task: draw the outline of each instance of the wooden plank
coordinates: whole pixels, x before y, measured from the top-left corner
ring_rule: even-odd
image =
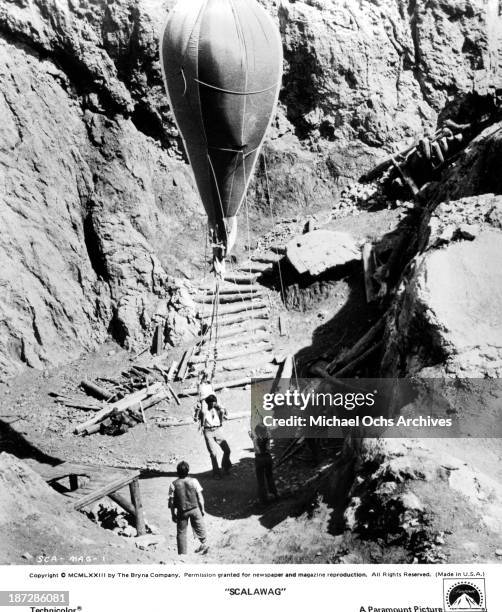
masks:
[[[279,263],[283,258],[283,254],[269,253],[267,254],[263,254],[253,255],[251,259],[258,262],[270,264],[274,264]],[[285,248],[284,251],[285,254]]]
[[[240,301],[248,301],[252,299],[257,298],[264,296],[264,292],[250,291],[244,291],[237,293],[230,293],[224,294],[219,296],[219,304],[225,304],[232,303]],[[194,299],[195,302],[205,304],[212,304],[214,296],[210,295],[211,296],[200,296]]]
[[[185,353],[181,361],[178,371],[177,375],[177,379],[182,381],[186,377],[187,369],[192,357],[196,347],[192,345]]]
[[[227,326],[234,325],[237,323],[241,323],[255,320],[259,320],[268,319],[269,315],[268,309],[265,305],[263,308],[257,309],[255,308],[251,311],[220,317],[218,321],[220,329]]]
[[[212,386],[215,391],[225,388],[232,388],[236,387],[245,386],[251,384],[251,377],[244,377],[236,379],[218,382],[213,382]],[[199,386],[194,386],[196,387],[191,387],[178,391],[178,395],[181,397],[185,397],[199,394]]]
[[[288,332],[288,320],[284,314],[280,314],[279,317],[279,328],[280,336],[286,336]]]
[[[70,491],[74,491],[78,489],[79,488],[79,484],[78,475],[72,473],[69,477]]]
[[[335,359],[328,365],[326,369],[330,374],[339,369],[354,359],[371,345],[372,345],[381,332],[383,332],[385,325],[385,316],[384,316],[376,322],[350,349]]]
[[[362,258],[364,271],[365,291],[367,303],[371,303],[376,299],[373,283],[374,263],[373,246],[371,243],[367,243],[363,246],[362,253]]]
[[[98,489],[80,499],[74,504],[74,507],[77,511],[81,509],[118,490],[131,483],[135,479],[139,477],[139,472],[131,472],[126,475],[114,480],[106,485],[98,488]]]
[[[146,533],[146,528],[143,510],[140,488],[138,478],[136,478],[129,484],[131,499],[135,509],[136,527],[138,537]]]
[[[241,348],[235,351],[222,352],[218,351],[217,357],[217,361],[229,360],[249,355],[270,351],[272,350],[270,344],[254,344],[243,349]],[[201,356],[198,356],[192,359],[191,364],[203,364],[207,359],[206,355],[202,354]]]
[[[156,405],[169,397],[169,392],[167,388],[163,388],[159,392],[143,401],[141,399],[143,411],[148,409]],[[91,435],[100,431],[100,427],[101,423],[99,422],[87,427],[78,433],[87,435]],[[133,419],[136,417],[131,415]],[[134,409],[134,406],[130,407]],[[141,422],[140,418],[138,422]]]
[[[170,383],[167,383],[167,387],[173,397],[175,401],[178,405],[181,405],[178,395],[177,395],[172,386]]]
[[[108,497],[111,499],[121,507],[127,512],[133,516],[135,516],[135,509],[131,502],[128,501],[124,496],[117,492],[108,493]]]
[[[154,351],[156,355],[162,354],[164,346],[164,329],[165,327],[163,323],[162,324],[158,324],[155,330],[154,347]]]
[[[73,474],[79,476],[84,476],[91,477],[91,475],[95,473],[98,468],[95,466],[90,466],[66,463],[63,463],[57,466],[43,466],[37,465],[32,467],[44,480],[49,483],[68,477]]]
[[[259,262],[255,260],[251,260],[239,265],[239,270],[246,273],[253,274],[258,274],[258,275],[269,272],[273,271],[273,264],[263,262]]]
[[[257,279],[257,275],[238,274],[234,273],[229,273],[224,277],[224,281],[236,284],[246,284],[251,285],[255,283]]]
[[[332,374],[333,378],[342,378],[351,374],[356,368],[367,360],[374,353],[381,349],[383,345],[383,341],[382,341],[369,348],[343,368]]]
[[[114,394],[101,387],[90,381],[83,379],[79,385],[88,393],[100,399],[109,400],[113,399]]]
[[[113,412],[116,411],[120,412],[125,410],[154,395],[162,390],[162,383],[158,382],[149,387],[133,393],[119,401],[109,404],[104,408],[95,414],[95,416],[83,423],[79,425],[74,429],[74,433],[78,434],[86,430],[90,426],[98,423]]]
[[[237,345],[244,345],[257,342],[269,342],[271,335],[269,331],[258,329],[250,332],[244,330],[240,335],[233,334],[222,339],[220,334],[218,338],[218,345],[219,349]]]
[[[179,362],[175,360],[171,365],[169,369],[167,374],[167,378],[168,382],[171,382],[174,378],[178,368],[179,364]]]
[[[260,295],[264,293],[262,287],[258,285],[246,285],[237,287],[235,284],[229,284],[227,285],[220,285],[219,292],[218,292],[220,296],[227,295],[231,295],[236,293],[245,294],[256,294]],[[205,293],[203,294],[210,299],[215,295],[216,291],[213,286],[212,288],[202,286],[198,288]]]
[[[218,339],[219,340],[230,338],[241,335],[246,334],[254,335],[258,332],[264,332],[268,331],[266,325],[263,321],[255,320],[249,320],[241,325],[228,326],[225,328],[219,330]]]
[[[250,312],[267,307],[266,303],[259,299],[254,299],[242,301],[240,300],[233,303],[218,307],[218,317],[220,318],[224,316],[244,312]],[[204,310],[199,311],[199,316],[204,319],[211,318],[213,315],[213,310]]]

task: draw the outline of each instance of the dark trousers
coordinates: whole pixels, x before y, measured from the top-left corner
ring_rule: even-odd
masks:
[[[267,503],[267,489],[275,498],[279,495],[275,484],[273,472],[273,463],[272,456],[268,453],[263,454],[255,454],[255,468],[258,486],[258,492],[260,501],[263,503]]]
[[[178,513],[177,524],[177,547],[179,555],[187,554],[187,534],[188,524],[190,523],[194,532],[196,537],[200,540],[201,544],[204,544],[206,540],[206,531],[204,521],[201,512],[199,508],[195,508],[179,514]]]
[[[222,427],[216,427],[214,428],[204,428],[204,436],[207,448],[211,459],[213,474],[219,474],[220,470],[217,457],[218,447],[220,447],[223,452],[221,467],[226,473],[231,469],[230,452],[230,448],[222,434]]]

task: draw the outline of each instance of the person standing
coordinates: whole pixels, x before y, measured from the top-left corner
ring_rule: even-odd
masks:
[[[221,472],[228,474],[232,466],[230,459],[231,450],[223,434],[223,422],[227,416],[227,411],[219,404],[216,396],[210,384],[204,383],[200,385],[200,396],[201,402],[196,410],[194,418],[199,421],[211,460],[213,473],[213,477],[221,478]],[[221,470],[218,461],[218,446],[223,453],[221,464]]]
[[[195,552],[204,554],[208,551],[208,547],[206,543],[206,532],[205,523],[203,518],[205,514],[204,499],[202,493],[202,488],[198,480],[189,476],[189,464],[185,461],[181,461],[177,467],[177,471],[178,479],[171,484],[169,490],[169,505],[173,522],[177,524],[177,549],[179,555],[187,554],[187,530],[189,522],[196,536],[200,540],[200,545]]]
[[[276,501],[280,498],[275,483],[273,472],[273,461],[270,449],[270,435],[266,427],[261,422],[255,426],[254,430],[248,431],[253,443],[255,454],[255,469],[258,487],[258,493],[260,501],[264,504],[268,503],[268,497],[267,490],[273,496]]]

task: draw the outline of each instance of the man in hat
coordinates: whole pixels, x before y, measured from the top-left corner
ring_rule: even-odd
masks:
[[[280,498],[275,483],[273,471],[273,461],[270,449],[270,435],[268,430],[262,423],[258,423],[253,430],[248,431],[253,443],[255,454],[255,469],[258,487],[258,493],[261,504],[268,504],[268,499],[267,489],[276,501]]]
[[[205,513],[204,502],[201,485],[196,479],[189,476],[189,464],[185,461],[181,461],[177,466],[177,471],[178,479],[171,484],[169,490],[169,507],[171,510],[172,520],[177,524],[177,547],[179,556],[187,553],[187,534],[188,524],[190,523],[195,534],[200,542],[200,546],[195,552],[204,554],[208,552],[208,547],[206,543],[206,530],[203,517]]]
[[[206,444],[211,460],[214,477],[221,478],[221,469],[227,475],[230,471],[231,467],[230,454],[230,448],[223,434],[223,422],[227,415],[227,411],[219,403],[210,383],[202,383],[199,388],[200,394],[200,403],[196,410],[194,419],[198,420],[202,429]],[[223,454],[220,471],[217,455],[219,446],[223,452]]]

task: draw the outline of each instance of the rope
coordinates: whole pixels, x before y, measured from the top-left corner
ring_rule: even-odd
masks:
[[[268,87],[261,90],[249,91],[237,91],[224,89],[214,85],[209,84],[194,77],[194,81],[201,85],[220,92],[232,95],[238,95],[242,96],[262,94],[277,88],[278,84],[276,83]]]
[[[249,211],[248,205],[247,190],[245,191],[244,197],[246,216],[247,235],[248,247],[248,252],[250,252],[251,244],[250,230]],[[244,154],[243,156],[242,163],[243,164],[244,180],[244,184],[248,183],[247,182],[247,177]],[[253,303],[251,298],[251,315],[254,320],[254,308]],[[249,273],[251,276],[251,258],[249,261]]]

